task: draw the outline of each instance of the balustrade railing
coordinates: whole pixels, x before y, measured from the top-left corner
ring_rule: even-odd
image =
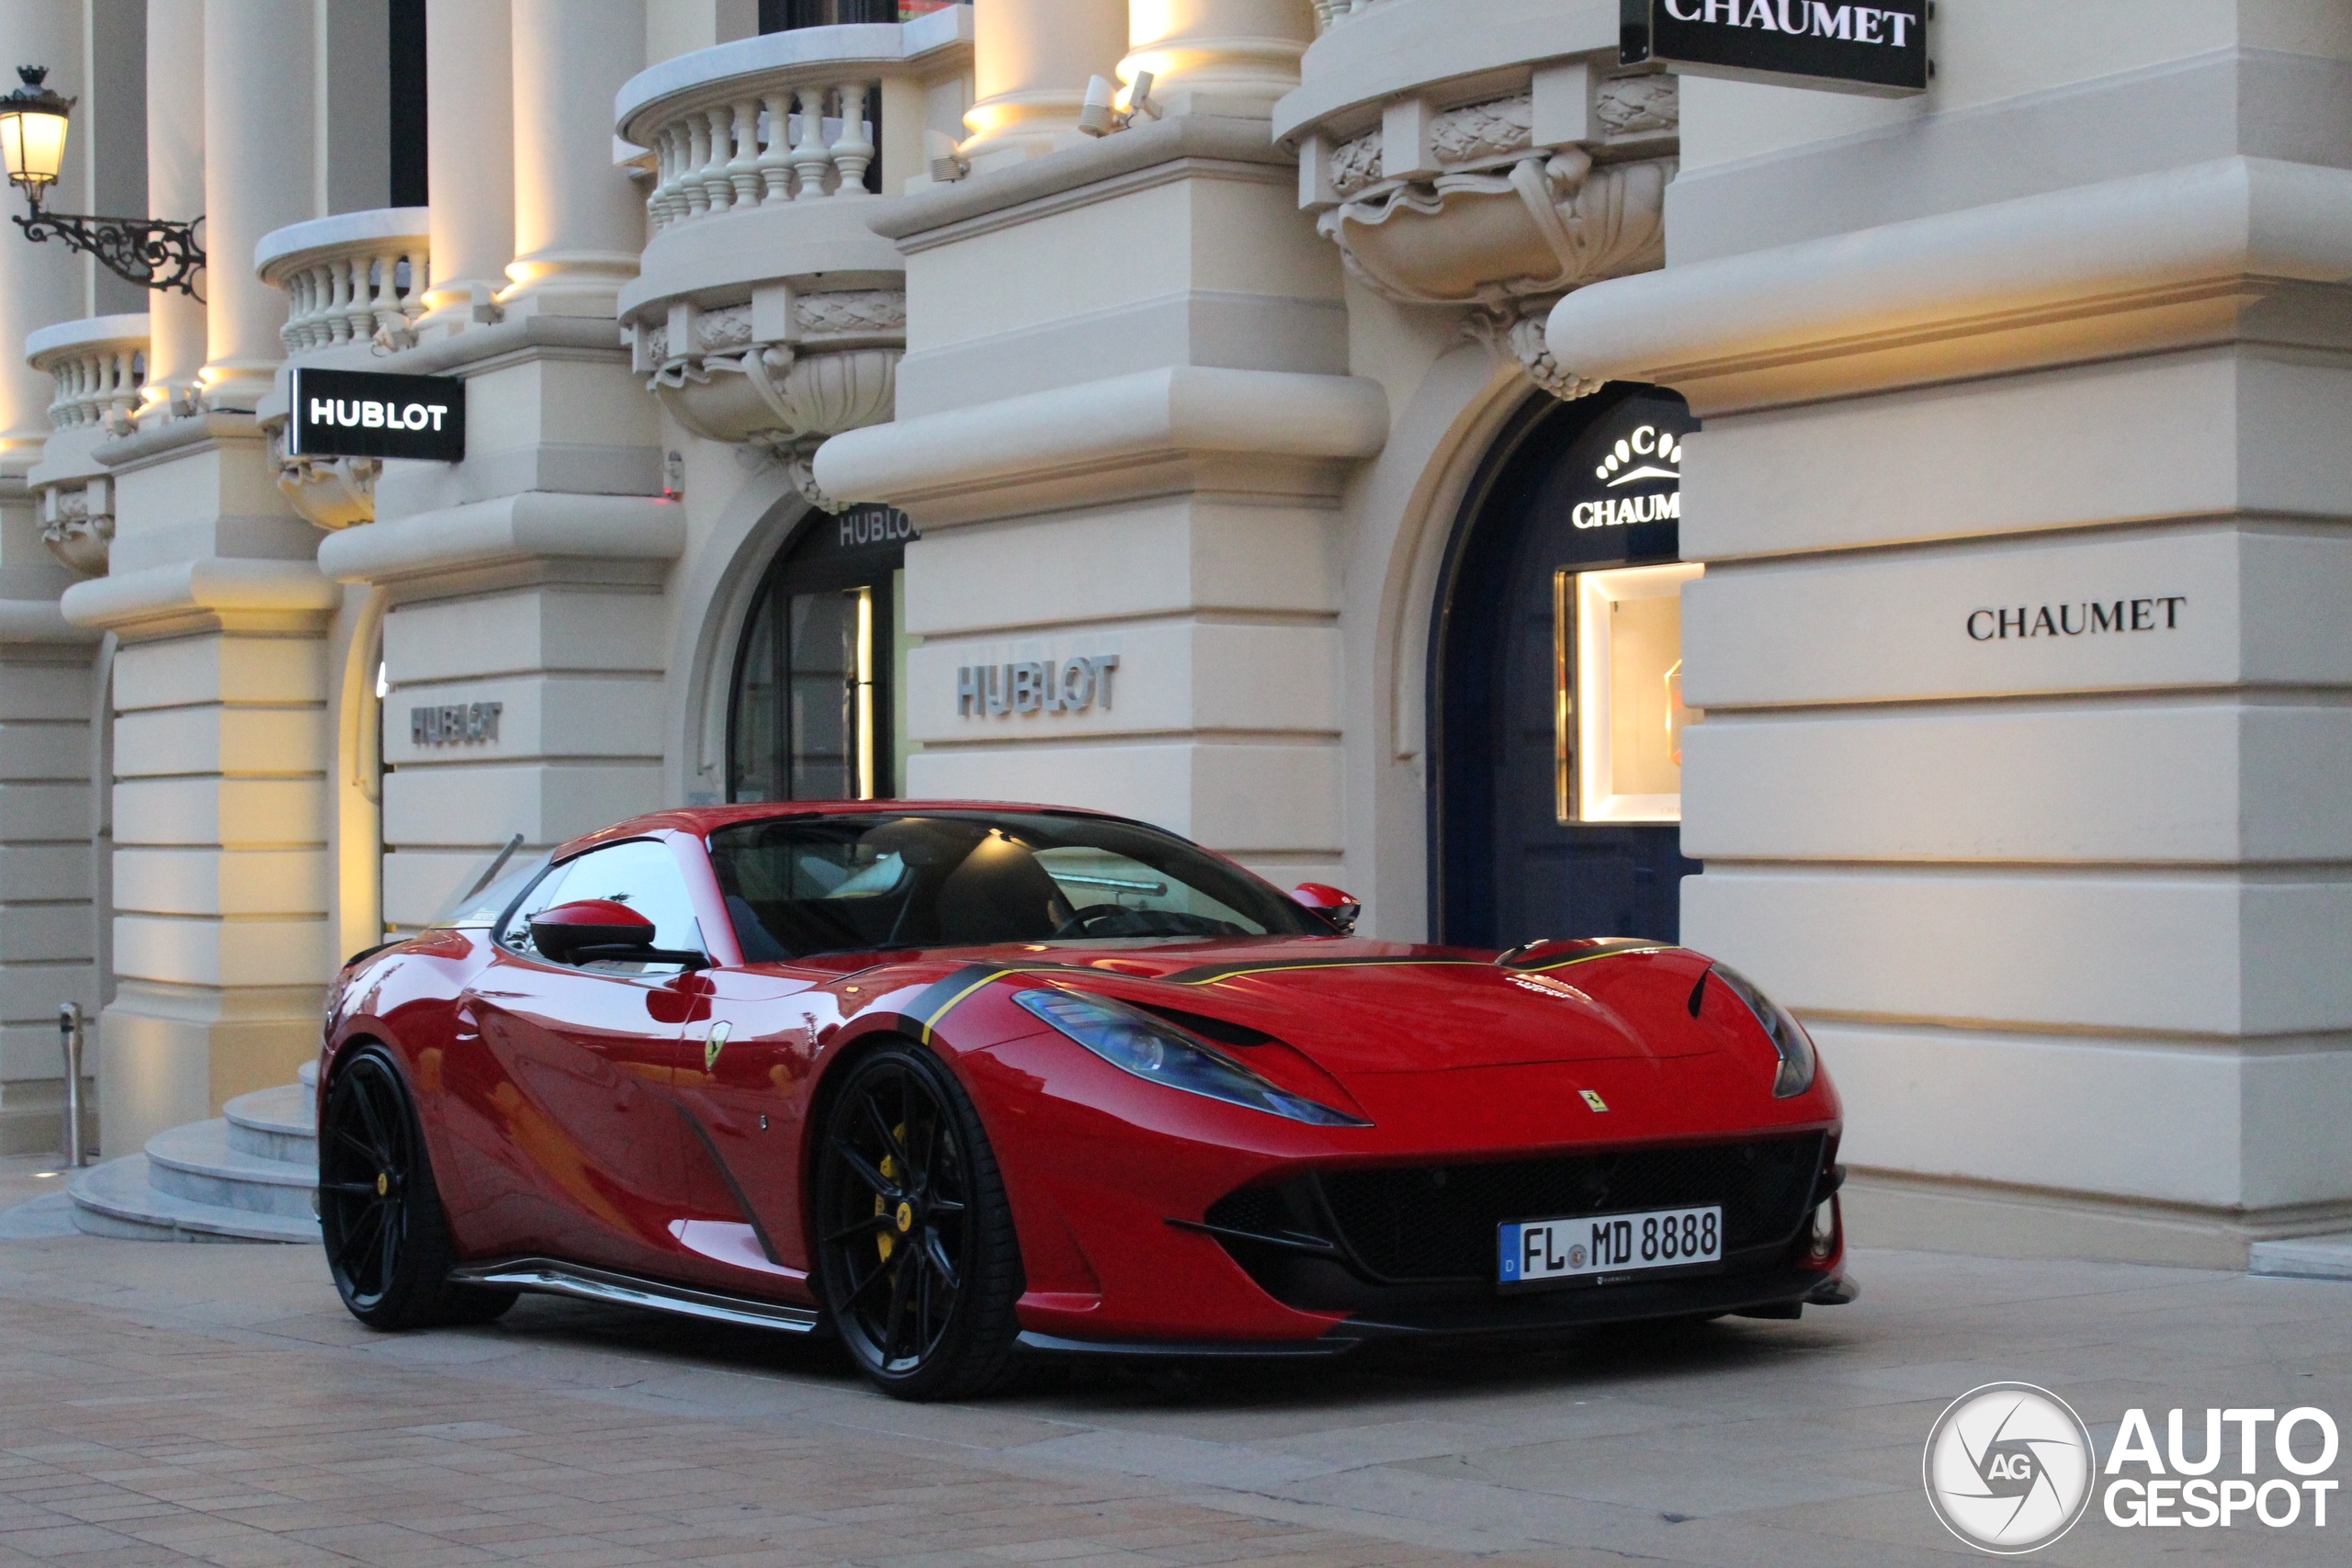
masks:
[[[292,225],[266,235],[257,247],[255,264],[262,280],[286,293],[289,315],[279,334],[290,358],[344,344],[374,343],[388,348],[410,347],[430,279],[428,209],[412,208],[354,212]]]
[[[61,431],[109,424],[127,418],[138,408],[143,395],[149,344],[149,316],[140,313],[88,318],[57,324],[30,333],[26,344],[27,362],[37,371],[51,376],[54,392],[48,412],[52,428]]]
[[[617,97],[616,121],[624,139],[649,151],[652,181],[645,201],[653,231],[730,212],[897,190],[921,169],[924,105],[945,87],[970,71],[973,21],[969,6],[951,6],[901,23],[854,24],[794,29],[731,42],[664,62],[628,82]]]
[[[779,84],[716,107],[692,109],[652,131],[658,179],[646,205],[656,231],[680,220],[744,208],[866,191],[867,173],[879,154],[866,107],[878,96],[879,78],[797,86]]]

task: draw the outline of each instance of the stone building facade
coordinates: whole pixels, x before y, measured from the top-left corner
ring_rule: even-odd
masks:
[[[2333,1127],[2352,1102],[2352,12],[2330,0],[1974,0],[1939,7],[1925,95],[1852,96],[1622,63],[1618,0],[19,0],[0,40],[76,95],[77,164],[53,199],[205,218],[205,299],[126,289],[55,244],[0,243],[0,1146],[43,1147],[56,1122],[55,1007],[98,1011],[99,1138],[116,1155],[294,1073],[342,955],[424,925],[488,863],[662,804],[847,795],[1019,798],[1107,808],[1164,823],[1279,879],[1348,886],[1377,936],[1498,946],[1548,933],[1676,935],[1745,969],[1806,1017],[1849,1099],[1852,1223],[1864,1240],[2233,1265],[2262,1236],[2352,1229],[2352,1157]],[[462,379],[468,456],[456,465],[288,455],[288,374],[302,366]]]

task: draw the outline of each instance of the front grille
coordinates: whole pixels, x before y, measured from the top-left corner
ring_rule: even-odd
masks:
[[[1724,1205],[1725,1253],[1789,1240],[1804,1217],[1822,1163],[1824,1137],[1817,1134],[1708,1146],[1627,1151],[1497,1163],[1330,1171],[1298,1179],[1281,1187],[1243,1190],[1219,1201],[1206,1215],[1210,1224],[1259,1234],[1304,1231],[1329,1237],[1371,1277],[1393,1281],[1493,1278],[1498,1225],[1509,1221],[1717,1203]]]

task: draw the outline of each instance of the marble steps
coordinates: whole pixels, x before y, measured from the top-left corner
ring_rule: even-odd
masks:
[[[231,1100],[223,1110],[230,1148],[266,1160],[315,1169],[318,1156],[314,1104],[312,1092],[298,1083],[259,1091]]]
[[[2252,1246],[2249,1272],[2263,1277],[2352,1280],[2352,1233],[2260,1241]]]
[[[143,1152],[80,1172],[70,1188],[75,1225],[90,1234],[133,1239],[175,1241],[315,1243],[320,1237],[315,1208],[317,1154],[312,1108],[316,1067],[311,1064],[302,1070],[305,1081],[241,1096],[224,1107],[224,1117],[170,1129],[153,1137]]]

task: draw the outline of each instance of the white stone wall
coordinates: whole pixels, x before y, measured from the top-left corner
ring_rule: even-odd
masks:
[[[102,816],[88,776],[95,636],[112,631],[115,998],[105,1022],[107,1140],[118,1147],[291,1070],[341,949],[424,921],[514,835],[537,849],[636,811],[723,792],[726,690],[750,587],[800,517],[813,424],[695,432],[751,404],[647,378],[741,374],[732,336],[657,355],[736,307],[783,344],[811,286],[909,291],[892,423],[837,435],[814,462],[820,491],[901,505],[924,531],[908,555],[910,792],[1091,805],[1161,821],[1280,878],[1351,886],[1379,936],[1427,934],[1428,654],[1449,541],[1488,444],[1544,366],[1505,317],[1384,299],[1317,230],[1319,129],[1428,130],[1442,112],[1524,90],[1604,155],[1670,157],[1668,141],[1612,145],[1583,88],[1611,63],[1613,5],[1387,0],[1315,33],[1308,0],[981,0],[975,41],[856,67],[883,84],[888,197],[772,204],[647,234],[647,181],[608,135],[631,73],[671,61],[661,93],[696,90],[690,53],[745,36],[756,10],[734,0],[593,0],[435,4],[433,283],[415,345],[371,364],[468,379],[468,462],[386,472],[372,521],[324,537],[285,502],[253,417],[277,368],[281,298],[231,253],[335,199],[311,5],[158,0],[151,9],[151,197],[158,212],[208,211],[220,274],[209,310],[157,301],[154,353],[175,394],[91,460],[113,478],[120,526],[108,575],[68,589],[10,502],[0,663],[0,1145],[23,1146],[53,1098],[53,990],[98,1001],[84,844]],[[2335,232],[2352,23],[2324,0],[1989,0],[1941,8],[1935,90],[1901,103],[1687,80],[1661,272],[1571,293],[1549,339],[1554,367],[1676,385],[1705,418],[1686,474],[1688,694],[1709,716],[1687,739],[1685,935],[1754,973],[1812,1020],[1849,1100],[1856,1224],[1868,1238],[2231,1263],[2250,1236],[2352,1223],[2352,1176],[2332,1126],[2352,1097],[2352,812],[2347,812],[2345,302]],[[960,670],[1115,653],[1115,701],[1078,713],[960,713]],[[2161,628],[2043,640],[1971,637],[1973,614],[2148,599]],[[1168,116],[1093,141],[1075,130],[1086,76],[1151,70]],[[19,243],[0,256],[0,314],[19,333],[79,308],[28,270],[58,258]],[[46,386],[8,371],[0,468],[30,466]],[[497,738],[421,745],[411,708],[498,704]],[[379,616],[385,678],[379,876],[367,737]],[[906,179],[959,113],[967,177]]]
[[[594,15],[546,0],[514,0],[509,6],[450,15],[447,40],[480,34],[468,62],[434,79],[433,125],[469,135],[469,97],[503,89],[512,96],[512,127],[493,126],[472,158],[435,142],[435,289],[417,347],[376,362],[389,371],[462,377],[467,388],[467,460],[457,465],[395,464],[377,488],[375,520],[333,536],[317,551],[322,569],[346,584],[381,595],[382,621],[381,920],[391,935],[423,927],[519,834],[528,854],[662,803],[662,689],[670,610],[662,588],[684,536],[678,507],[663,500],[659,415],[613,325],[617,291],[631,279],[645,236],[641,193],[613,159],[608,128],[615,90],[644,63],[648,38],[673,44],[718,23],[706,8],[666,6],[651,18],[639,0],[598,0]],[[495,731],[418,739],[415,708],[497,708]],[[481,77],[501,46],[512,57],[503,83]],[[494,300],[489,273],[504,270]]]
[[[94,898],[97,883],[92,851],[97,818],[91,724],[97,637],[67,625],[56,607],[59,595],[76,578],[43,544],[40,495],[27,487],[50,446],[52,381],[22,357],[28,334],[91,310],[91,267],[58,242],[33,245],[11,226],[0,249],[0,1153],[40,1152],[62,1146],[62,1072],[58,1032],[60,1005],[77,1002],[95,1019],[101,996]],[[29,0],[0,11],[0,48],[12,64],[47,64],[50,85],[67,95],[95,99],[80,0]],[[93,182],[85,143],[69,143],[67,165],[50,202],[63,210],[86,210]],[[116,108],[110,100],[93,103],[87,120]]]
[[[1551,350],[1579,373],[1654,378],[1682,389],[1707,423],[1688,444],[1681,544],[1709,571],[1685,593],[1686,695],[1707,721],[1686,734],[1684,851],[1707,863],[1684,887],[1684,936],[1754,975],[1808,1018],[1847,1098],[1856,1234],[1945,1246],[2236,1264],[2260,1235],[2341,1227],[2352,1214],[2352,1167],[2334,1129],[2352,1094],[2352,795],[2343,787],[2352,554],[2345,534],[2352,243],[2329,217],[2352,192],[2352,144],[2326,108],[2352,80],[2352,34],[2339,6],[2070,6],[2030,62],[2007,46],[2027,6],[1943,7],[1936,91],[1905,104],[1850,103],[1726,83],[1685,84],[1689,172],[1669,194],[1668,268],[1569,299],[1552,318]]]
[[[85,644],[0,644],[0,1154],[59,1148],[62,1077],[58,1009],[75,1002],[95,1021],[99,1002],[94,948],[92,835],[91,649]]]
[[[515,835],[540,849],[663,802],[660,784],[663,604],[657,582],[616,592],[609,584],[540,585],[397,604],[385,620],[385,660],[398,673],[385,705],[385,919],[394,932],[418,928],[470,883],[491,853]],[[501,704],[495,741],[418,744],[409,714],[417,705]]]

